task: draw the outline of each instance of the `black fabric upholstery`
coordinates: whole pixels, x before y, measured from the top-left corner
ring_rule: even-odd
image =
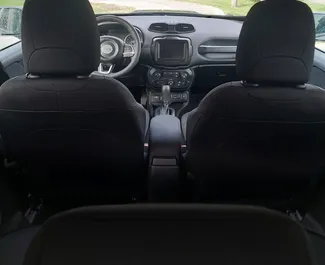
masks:
[[[28,169],[30,184],[36,192],[42,192],[45,196],[55,187],[66,190],[70,193],[82,187],[91,190],[91,186],[95,187],[96,194],[102,188],[104,193],[112,192],[122,195],[120,188],[127,190],[142,186],[144,187],[145,179],[144,141],[149,122],[148,113],[141,105],[137,103],[128,89],[119,82],[113,79],[96,79],[50,78],[30,79],[23,76],[10,80],[3,84],[0,90],[0,127],[1,135],[5,143],[6,157],[11,161],[17,161]]]
[[[95,17],[92,8],[87,0],[26,0],[23,11],[22,20],[22,45],[25,70],[27,73],[38,74],[67,74],[84,75],[89,74],[95,70],[99,64],[100,52],[99,33]]]
[[[236,54],[237,73],[240,79],[252,83],[271,83],[303,84],[308,81],[313,63],[314,48],[315,40],[315,29],[313,15],[310,9],[305,3],[294,0],[286,1],[263,1],[254,5],[248,13],[242,28],[238,42],[237,55]]]
[[[40,229],[40,227],[36,226],[35,227],[31,227],[20,230],[12,233],[0,238],[0,264],[5,265],[23,265],[25,255],[27,250],[30,245],[32,240],[37,233]]]
[[[315,252],[317,261],[319,265],[325,264],[325,257],[324,253],[325,245],[325,239],[324,235],[319,235],[312,233],[308,233],[309,237],[312,242],[312,244],[314,251]]]
[[[238,46],[237,69],[240,76],[250,82],[259,83],[254,85],[243,82],[230,82],[213,89],[200,103],[198,107],[182,118],[183,132],[186,137],[188,150],[186,157],[186,164],[189,175],[194,180],[193,187],[195,200],[209,201],[222,199],[265,204],[278,207],[303,207],[319,178],[324,177],[325,145],[325,91],[321,88],[311,85],[292,85],[296,83],[303,84],[308,78],[313,59],[314,41],[313,16],[308,6],[298,1],[264,1],[255,5],[249,13],[244,23]]]
[[[145,189],[145,174],[144,143],[149,121],[149,114],[134,98],[128,89],[119,81],[108,78],[100,78],[96,79],[84,76],[97,69],[99,61],[99,36],[95,18],[88,0],[27,0],[24,7],[22,40],[23,44],[23,54],[27,69],[32,75],[16,77],[3,84],[0,89],[0,132],[5,146],[6,158],[11,161],[16,161],[24,169],[22,173],[27,181],[26,186],[32,191],[43,196],[58,195],[71,195],[75,193],[87,198],[88,194],[124,197],[134,197]]]
[[[206,200],[221,199],[251,199],[258,203],[265,199],[280,200],[287,198],[291,202],[292,198],[303,198],[308,195],[307,191],[312,185],[316,185],[318,179],[324,176],[325,141],[323,136],[325,132],[325,90],[308,84],[304,89],[275,87],[245,87],[239,81],[222,85],[212,91],[205,97],[197,108],[188,114],[186,131],[188,151],[186,161],[187,169],[196,179],[194,187],[200,199]]]
[[[48,221],[34,239],[26,255],[24,265],[77,264],[81,265],[98,264],[155,264],[159,265],[166,264],[201,264],[240,265],[244,264],[285,265],[308,265],[314,264],[314,254],[309,240],[301,226],[284,215],[266,209],[251,207],[200,205],[137,205],[82,208],[61,214]]]

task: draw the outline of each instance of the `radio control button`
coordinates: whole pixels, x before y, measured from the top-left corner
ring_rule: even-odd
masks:
[[[175,83],[175,87],[181,87],[182,86],[182,82],[180,81],[178,81]]]
[[[186,81],[181,81],[181,85],[182,87],[186,87],[187,83]]]
[[[173,73],[171,72],[163,72],[163,76],[166,77],[172,77],[173,75]]]
[[[174,81],[173,80],[169,80],[168,83],[168,85],[172,87],[174,85]]]
[[[187,79],[188,77],[188,73],[184,72],[181,74],[181,78],[183,79]]]

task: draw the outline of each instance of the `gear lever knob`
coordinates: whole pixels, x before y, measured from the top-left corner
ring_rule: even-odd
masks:
[[[169,104],[171,95],[170,90],[170,86],[168,85],[163,85],[162,88],[162,100],[164,105],[168,106]]]

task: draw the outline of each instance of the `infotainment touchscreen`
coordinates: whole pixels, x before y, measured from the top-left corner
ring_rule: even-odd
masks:
[[[153,40],[152,49],[152,54],[156,65],[167,66],[178,66],[187,65],[190,63],[192,52],[192,48],[190,39],[181,37],[171,37],[158,37]]]
[[[160,40],[158,43],[158,56],[160,59],[167,60],[184,60],[186,55],[187,43],[187,41],[177,40]]]

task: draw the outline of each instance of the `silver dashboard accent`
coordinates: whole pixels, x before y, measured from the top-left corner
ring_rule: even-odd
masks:
[[[106,64],[100,63],[98,68],[98,72],[101,74],[105,75],[109,75],[113,70],[115,65],[111,64]],[[106,71],[104,66],[108,66],[108,71],[107,69]]]
[[[237,46],[228,46],[210,45],[201,45],[198,47],[205,50],[201,51],[204,53],[235,53],[237,49]]]

